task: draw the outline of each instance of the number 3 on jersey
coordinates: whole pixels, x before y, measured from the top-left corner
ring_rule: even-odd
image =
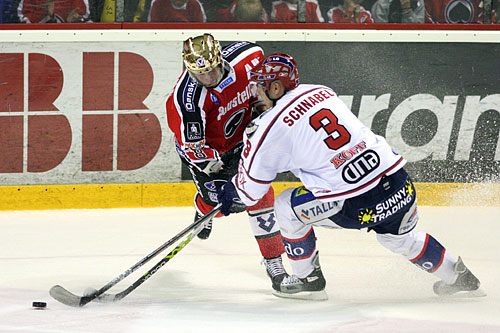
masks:
[[[329,109],[323,108],[310,117],[309,122],[311,126],[316,131],[323,128],[328,135],[329,135],[324,141],[329,148],[333,150],[337,150],[348,143],[350,141],[351,135],[344,126],[338,123],[338,119],[333,112]]]

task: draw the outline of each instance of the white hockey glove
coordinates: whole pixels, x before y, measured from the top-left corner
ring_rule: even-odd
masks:
[[[222,170],[224,163],[220,160],[214,160],[207,162],[207,165],[202,169],[200,170],[209,176],[212,174],[215,174]]]

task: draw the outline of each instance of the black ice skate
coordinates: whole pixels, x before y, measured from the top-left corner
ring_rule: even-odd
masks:
[[[273,292],[274,295],[279,297],[299,299],[310,300],[327,300],[328,296],[325,291],[326,281],[322,273],[319,261],[319,257],[317,254],[313,261],[314,270],[305,278],[301,279],[294,275],[286,275],[280,285],[280,289]]]
[[[197,235],[197,237],[204,240],[208,238],[211,232],[212,228],[212,223],[213,219],[210,219],[210,220],[206,222],[204,227]],[[197,212],[195,215],[195,221],[201,218],[202,216]]]
[[[264,258],[263,261],[266,267],[266,271],[272,282],[272,289],[279,291],[280,289],[280,285],[283,279],[288,275],[283,265],[281,255],[273,258]]]
[[[455,294],[459,292],[467,292],[468,295],[473,296],[483,296],[487,295],[480,289],[479,290],[480,282],[471,272],[465,265],[459,256],[456,265],[455,263],[454,270],[455,272],[459,273],[458,277],[455,283],[451,284],[447,284],[443,281],[438,281],[434,284],[433,289],[436,294],[440,296],[447,296]]]

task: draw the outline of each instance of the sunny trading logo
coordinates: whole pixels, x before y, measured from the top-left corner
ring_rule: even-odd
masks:
[[[365,208],[360,210],[358,215],[358,219],[362,225],[364,224],[375,223],[379,222],[398,212],[412,202],[415,193],[411,182],[407,180],[405,185],[387,199],[373,207]]]

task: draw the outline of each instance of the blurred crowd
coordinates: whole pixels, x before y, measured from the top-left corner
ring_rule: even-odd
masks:
[[[267,23],[272,22],[291,23],[298,22],[319,23],[323,22],[340,23],[500,23],[500,19],[496,15],[499,0],[306,0],[305,2],[297,0],[0,0],[0,23],[56,23],[97,22],[254,22]],[[121,1],[124,10],[117,10],[117,1]]]

